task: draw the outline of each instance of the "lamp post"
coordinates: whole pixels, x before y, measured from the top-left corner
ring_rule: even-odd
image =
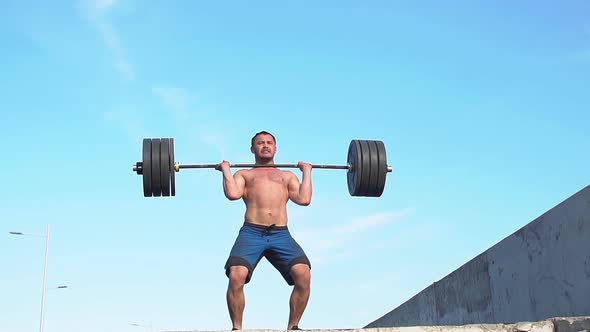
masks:
[[[46,283],[48,260],[48,249],[50,234],[50,226],[48,223],[46,234],[32,234],[20,232],[10,232],[10,234],[15,235],[27,236],[40,237],[45,237],[45,254],[43,276],[42,301],[41,308],[41,314],[39,328],[39,332],[43,332],[44,328],[45,305],[46,289]]]

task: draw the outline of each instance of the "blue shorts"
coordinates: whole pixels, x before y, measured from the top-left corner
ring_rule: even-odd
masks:
[[[246,284],[250,281],[253,272],[260,260],[264,257],[278,270],[289,285],[294,285],[294,281],[289,272],[293,265],[302,263],[307,265],[311,268],[309,260],[302,249],[292,237],[289,232],[287,226],[263,226],[245,222],[241,228],[225,265],[226,275],[229,276],[229,268],[232,266],[245,266],[248,270],[248,274],[246,280]]]

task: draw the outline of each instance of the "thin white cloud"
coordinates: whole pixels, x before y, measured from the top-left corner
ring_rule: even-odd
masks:
[[[130,107],[117,107],[103,113],[104,119],[106,121],[114,127],[122,131],[130,142],[133,144],[137,144],[140,139],[148,133],[143,117],[142,112]]]
[[[325,229],[308,229],[306,230],[300,230],[295,232],[294,237],[298,239],[302,246],[310,248],[313,250],[323,251],[335,248],[339,246],[343,242],[343,238],[337,238],[329,235],[331,230]]]
[[[331,228],[308,228],[294,232],[294,236],[297,240],[307,251],[314,252],[314,261],[320,263],[336,257],[350,255],[350,253],[342,250],[343,247],[351,243],[351,237],[357,237],[359,233],[382,227],[386,225],[400,220],[414,212],[414,208],[407,208],[402,210],[377,213],[363,217],[354,219],[350,222],[343,225]],[[378,243],[371,249],[383,247],[383,243]]]
[[[173,116],[176,124],[178,128],[183,128],[183,131],[189,133],[190,141],[194,141],[202,143],[209,147],[218,151],[217,157],[222,158],[228,158],[227,138],[227,131],[215,121],[206,120],[212,115],[217,114],[217,110],[213,107],[203,104],[198,95],[185,88],[169,86],[157,86],[152,88],[152,93],[162,104],[166,112],[170,112]]]
[[[206,115],[217,115],[217,108],[203,105],[195,105],[198,98],[190,90],[180,87],[153,84],[149,81],[147,84],[149,93],[162,103],[164,115],[163,119],[169,124],[174,124],[190,138],[207,145],[218,150],[220,156],[225,156],[227,151],[224,130],[214,128],[219,127],[206,122]],[[126,48],[117,30],[109,16],[122,5],[123,0],[81,0],[85,13],[99,34],[112,59],[115,68],[122,78],[131,81],[135,81],[137,76],[136,71],[126,52]],[[149,120],[145,124],[147,128],[142,128],[133,123],[135,120],[128,116],[129,111],[121,111],[121,107],[104,115],[107,120],[118,119],[127,133],[133,135],[140,131],[149,132]]]
[[[378,227],[385,224],[395,221],[409,214],[412,211],[409,209],[396,212],[389,212],[379,213],[360,218],[354,220],[350,223],[337,228],[333,231],[337,234],[343,234],[354,233],[372,228]]]
[[[223,131],[219,129],[202,127],[199,131],[198,136],[198,140],[203,143],[217,150],[219,158],[224,159],[230,158],[227,147],[227,141],[226,136]],[[218,162],[214,158],[213,161]],[[232,163],[236,163],[233,160]]]
[[[152,89],[155,95],[161,98],[164,103],[169,106],[175,109],[185,110],[187,108],[189,101],[189,95],[186,89],[182,88],[170,87],[156,87]]]
[[[107,11],[112,8],[117,4],[118,0],[89,0],[87,1],[89,6],[95,13],[100,14],[105,13],[103,12]]]
[[[164,106],[176,114],[178,121],[183,122],[187,120],[188,114],[191,102],[193,98],[187,89],[175,87],[169,87],[160,86],[152,88],[152,93],[161,101]]]
[[[113,10],[121,1],[116,0],[85,0],[85,7],[91,19],[95,25],[107,48],[112,55],[115,68],[122,76],[124,78],[128,80],[134,80],[136,76],[132,63],[129,60],[126,54],[125,49],[121,43],[119,35],[108,17],[109,12]]]
[[[188,141],[198,141],[218,150],[220,156],[225,156],[227,151],[224,131],[216,128],[211,123],[205,124],[206,115],[217,115],[217,109],[213,107],[207,107],[203,105],[195,105],[199,98],[189,90],[181,87],[152,84],[148,81],[148,92],[161,103],[161,109],[164,113],[162,118],[168,124],[174,124],[189,136]],[[135,82],[137,76],[132,62],[127,55],[126,49],[117,30],[109,16],[122,4],[123,0],[81,0],[84,12],[99,34],[106,49],[112,57],[113,65],[123,79]],[[133,114],[141,120],[143,114],[129,111],[130,107],[118,107],[105,114],[105,119],[117,124],[130,136],[150,132],[150,121],[145,121],[141,126],[136,124],[138,120],[128,114]]]
[[[179,125],[183,125],[188,122],[208,119],[209,118],[215,118],[219,116],[220,112],[216,105],[208,104],[204,95],[200,90],[198,94],[186,88],[176,86],[164,85],[156,85],[151,88],[152,95],[156,97],[166,108],[166,110],[171,112],[175,115]]]
[[[126,79],[130,80],[134,80],[136,75],[133,66],[130,62],[123,47],[121,45],[120,39],[112,24],[105,20],[101,20],[96,24],[107,47],[112,54],[115,67],[120,74]]]

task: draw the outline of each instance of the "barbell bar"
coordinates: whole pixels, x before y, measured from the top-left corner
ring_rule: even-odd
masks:
[[[373,140],[357,140],[350,141],[347,157],[347,165],[337,165],[311,164],[312,168],[323,169],[334,169],[347,170],[347,186],[351,196],[380,197],[383,193],[387,173],[392,172],[392,167],[387,164],[385,147],[383,141]],[[197,169],[214,168],[219,164],[180,164],[174,160],[174,138],[143,138],[142,161],[133,165],[133,171],[143,176],[143,189],[145,197],[175,196],[176,192],[175,182],[176,178],[175,174],[182,169]],[[264,167],[287,168],[298,168],[297,164],[241,164],[230,164],[230,168],[259,168]]]

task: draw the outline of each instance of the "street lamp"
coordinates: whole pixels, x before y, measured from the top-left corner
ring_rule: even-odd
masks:
[[[50,233],[50,226],[48,223],[46,234],[32,234],[20,232],[9,232],[10,234],[15,235],[27,236],[38,237],[45,237],[45,257],[44,262],[43,281],[42,296],[41,313],[39,329],[40,332],[43,332],[44,327],[45,305],[46,287],[46,283],[48,260],[48,248]],[[66,288],[64,287],[60,286],[62,288]]]

